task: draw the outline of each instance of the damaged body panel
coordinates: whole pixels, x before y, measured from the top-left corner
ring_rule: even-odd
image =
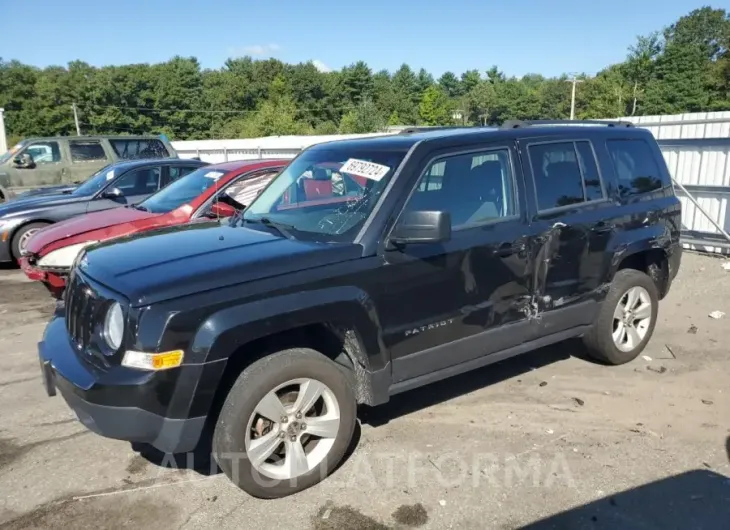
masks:
[[[556,127],[524,124],[514,128],[457,128],[415,132],[314,145],[301,153],[231,223],[187,225],[109,241],[83,251],[70,278],[65,315],[57,315],[41,345],[41,359],[52,367],[73,364],[78,377],[74,400],[124,401],[124,410],[139,409],[155,415],[155,423],[165,427],[165,444],[154,426],[147,440],[160,448],[189,447],[198,440],[200,420],[217,413],[216,404],[246,367],[292,347],[317,350],[347,374],[356,400],[372,406],[386,402],[394,394],[573,337],[593,337],[592,348],[614,348],[611,338],[650,314],[642,344],[609,354],[625,363],[645,346],[656,318],[656,297],[664,297],[680,267],[680,205],[655,140],[648,131],[626,126]],[[103,337],[74,327],[88,291],[102,304],[109,298],[123,305],[125,341],[111,352]],[[182,366],[163,372],[143,372],[137,388],[122,363],[126,352],[183,352]],[[166,427],[169,419],[194,419],[190,426]]]

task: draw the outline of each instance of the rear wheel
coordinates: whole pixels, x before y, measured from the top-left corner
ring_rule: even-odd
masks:
[[[658,293],[654,281],[645,273],[632,269],[623,269],[616,273],[599,315],[590,332],[584,336],[584,341],[591,355],[598,360],[607,364],[618,365],[629,362],[637,357],[645,348],[653,333],[658,314]]]
[[[342,460],[352,439],[356,421],[356,400],[343,368],[316,351],[302,348],[281,351],[260,360],[245,369],[235,382],[224,403],[213,434],[213,452],[220,467],[235,484],[251,495],[260,498],[278,498],[306,489],[326,478]]]
[[[12,242],[12,250],[13,258],[17,260],[21,257],[29,239],[33,235],[41,229],[49,225],[49,223],[43,223],[37,222],[35,223],[30,223],[21,227],[14,236]]]

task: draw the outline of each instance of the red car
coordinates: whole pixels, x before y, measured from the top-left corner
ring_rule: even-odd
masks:
[[[86,215],[55,224],[36,232],[27,243],[24,256],[19,260],[20,267],[30,279],[43,282],[54,297],[60,299],[65,287],[65,280],[77,256],[83,248],[98,242],[154,229],[214,218],[231,217],[251,202],[276,174],[287,165],[289,160],[267,160],[237,161],[204,166],[180,178],[138,204]]]

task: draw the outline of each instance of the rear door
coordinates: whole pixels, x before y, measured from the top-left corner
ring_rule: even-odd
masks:
[[[68,182],[84,181],[88,177],[112,161],[112,156],[106,152],[103,141],[96,139],[69,139],[67,145],[69,156],[69,162],[67,175],[64,179]]]
[[[163,168],[163,178],[162,187],[166,186],[171,183],[203,166],[199,165],[192,166],[194,165],[187,166],[185,165],[165,165]]]
[[[533,276],[534,296],[532,310],[539,326],[533,327],[536,338],[553,334],[578,326],[592,324],[598,307],[605,255],[613,224],[606,217],[611,205],[606,190],[606,185],[597,163],[593,143],[586,138],[523,139],[519,142],[527,182],[530,189],[530,233],[533,242],[530,251],[534,264]]]

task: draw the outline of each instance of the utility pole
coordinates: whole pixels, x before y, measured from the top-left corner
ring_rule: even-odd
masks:
[[[583,80],[576,79],[574,74],[572,79],[567,81],[572,83],[571,105],[570,120],[575,120],[575,107],[576,87],[577,83],[583,82]]]
[[[73,111],[74,115],[75,124],[76,128],[77,136],[81,136],[80,126],[78,116],[77,107],[75,103],[73,103],[72,106]]]

